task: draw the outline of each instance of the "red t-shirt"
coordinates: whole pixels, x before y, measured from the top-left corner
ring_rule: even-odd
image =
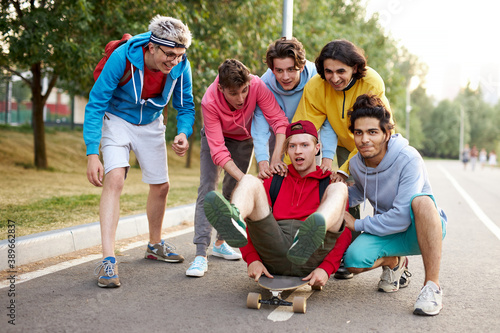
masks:
[[[160,71],[153,71],[149,69],[145,64],[144,66],[144,82],[142,91],[141,96],[142,99],[146,99],[155,97],[160,95],[163,91],[166,80],[167,75],[164,74]],[[143,50],[144,56],[147,50],[148,49],[144,48]]]

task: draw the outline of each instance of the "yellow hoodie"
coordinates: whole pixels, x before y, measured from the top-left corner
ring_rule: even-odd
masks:
[[[383,81],[379,74],[370,67],[367,67],[366,76],[352,83],[352,81],[344,91],[337,91],[332,88],[329,83],[321,78],[319,74],[310,79],[304,89],[303,95],[292,121],[293,122],[300,120],[309,120],[319,129],[327,117],[338,138],[338,146],[344,147],[350,151],[349,159],[341,166],[339,166],[339,172],[349,175],[349,161],[357,152],[354,140],[353,135],[348,128],[350,124],[350,118],[347,113],[352,107],[355,102],[357,97],[363,94],[375,95],[380,98],[390,112],[390,105],[388,100],[385,95],[385,86]]]

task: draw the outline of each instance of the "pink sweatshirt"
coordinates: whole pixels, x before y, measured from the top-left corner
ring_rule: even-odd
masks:
[[[224,166],[231,158],[230,154],[225,145],[224,137],[230,138],[241,141],[251,138],[251,129],[252,119],[257,103],[275,134],[284,134],[288,124],[288,120],[272,93],[258,76],[251,75],[252,78],[250,82],[249,92],[242,109],[231,111],[229,106],[225,99],[223,94],[218,89],[219,76],[209,87],[202,100],[202,112],[204,123],[206,137],[209,145],[212,159],[215,165]]]

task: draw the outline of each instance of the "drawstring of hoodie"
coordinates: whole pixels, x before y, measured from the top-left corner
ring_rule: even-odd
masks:
[[[365,210],[366,206],[366,196],[367,180],[367,169],[365,166],[365,174],[364,185],[363,190],[364,188],[363,198],[363,202],[364,202],[363,206],[363,210]]]
[[[184,90],[182,87],[181,92],[181,98],[180,96],[181,102],[181,106],[183,106],[183,90]],[[183,83],[183,72],[181,75],[181,86]]]
[[[376,179],[375,186],[376,184],[375,191],[375,208],[374,213],[375,215],[378,210],[378,172],[375,173],[376,178],[374,179]],[[367,181],[367,177],[368,175],[367,168],[365,168],[365,175],[364,184],[363,199],[364,203],[363,206],[363,210],[365,210],[366,206],[366,199]]]
[[[134,89],[135,97],[135,103],[138,103],[138,99],[136,87],[135,81],[135,77],[133,71],[133,65],[131,64],[132,80]]]
[[[247,137],[251,137],[251,135],[244,126],[239,125],[236,121],[235,112],[232,112],[232,119],[234,124],[239,127],[242,128],[247,136]],[[245,121],[244,114],[242,114],[243,122],[245,125]]]
[[[298,207],[301,197],[301,196],[303,192],[304,187],[307,179],[304,179],[301,190],[299,191],[299,195],[297,203],[296,207],[297,205]]]
[[[296,203],[296,206],[299,206],[300,201],[303,190],[305,186],[305,184],[307,180],[307,178],[302,182],[302,186],[300,190],[299,192],[298,190],[299,195],[298,199]],[[292,195],[291,206],[295,205],[294,204],[295,193],[296,193],[295,189],[299,181],[297,178],[294,183],[294,190]]]

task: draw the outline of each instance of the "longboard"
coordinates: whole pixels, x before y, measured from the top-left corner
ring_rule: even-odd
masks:
[[[306,298],[299,296],[294,297],[293,302],[289,302],[281,298],[281,292],[289,290],[293,290],[308,284],[309,281],[302,281],[303,277],[274,275],[272,279],[265,276],[261,276],[258,281],[259,286],[270,291],[272,295],[270,299],[262,299],[262,294],[250,292],[247,297],[247,308],[260,309],[262,304],[278,306],[292,306],[295,313],[306,313]],[[320,290],[323,288],[314,286],[313,285],[312,290]]]

